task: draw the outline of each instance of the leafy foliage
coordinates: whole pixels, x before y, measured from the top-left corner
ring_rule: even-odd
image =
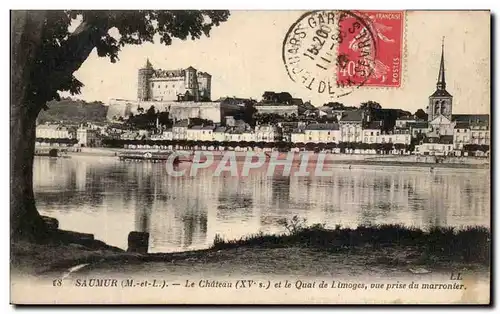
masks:
[[[343,104],[339,102],[327,102],[329,103],[325,103],[324,106],[329,107],[334,110],[348,110],[350,109],[353,110],[357,108],[353,106],[346,106]]]
[[[253,122],[251,125],[256,123],[257,122],[260,124],[275,124],[278,122],[297,122],[301,121],[298,116],[294,113],[293,113],[289,115],[285,115],[277,113],[259,113],[257,109],[257,112],[253,114]]]
[[[428,115],[423,109],[419,109],[414,113],[416,114],[414,114],[417,119],[423,120],[427,120],[428,119]]]
[[[165,111],[163,112],[157,112],[152,105],[145,113],[141,113],[136,115],[130,115],[126,121],[125,120],[125,125],[133,129],[155,129],[157,120],[160,125],[167,128],[172,127],[173,121],[169,117],[169,113]],[[145,112],[143,110],[139,112]]]
[[[465,145],[464,146],[464,150],[468,152],[482,151],[485,152],[489,151],[490,149],[489,145],[470,144],[469,144]]]
[[[372,101],[362,102],[359,108],[362,109],[382,109],[382,107],[378,102]]]
[[[246,123],[253,127],[255,126],[255,122],[254,115],[256,114],[257,110],[254,105],[255,101],[245,101],[245,103],[241,111],[235,114],[234,116],[235,120],[242,120]]]
[[[295,215],[290,219],[283,218],[278,220],[278,224],[284,227],[287,232],[287,233],[291,235],[296,234],[304,230],[307,226],[307,220],[304,218],[300,219],[297,215]]]

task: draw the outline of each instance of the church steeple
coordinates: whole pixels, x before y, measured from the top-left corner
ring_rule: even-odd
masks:
[[[452,117],[452,102],[453,98],[451,94],[446,90],[445,71],[444,60],[444,36],[442,42],[442,47],[440,65],[437,83],[436,86],[436,90],[429,98],[429,104],[427,108],[428,120],[432,121],[441,115],[445,117],[451,121]]]
[[[442,43],[442,51],[440,65],[438,78],[437,83],[437,89],[440,90],[445,90],[446,88],[445,74],[444,59],[444,38],[443,36]]]

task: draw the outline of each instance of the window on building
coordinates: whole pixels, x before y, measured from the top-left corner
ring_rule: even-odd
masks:
[[[368,142],[368,138],[366,137],[364,137],[364,142]]]
[[[154,83],[151,83],[151,86],[154,87]]]

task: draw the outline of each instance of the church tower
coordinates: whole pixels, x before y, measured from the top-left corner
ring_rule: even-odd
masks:
[[[444,60],[444,39],[443,37],[442,47],[442,51],[439,71],[438,78],[436,86],[436,90],[429,98],[429,104],[427,108],[428,121],[432,121],[441,114],[451,121],[452,115],[452,95],[446,91],[445,71]]]
[[[149,59],[148,58],[144,67],[138,70],[138,76],[137,95],[137,99],[140,101],[145,101],[149,100],[150,96],[149,89],[149,81],[154,71]]]

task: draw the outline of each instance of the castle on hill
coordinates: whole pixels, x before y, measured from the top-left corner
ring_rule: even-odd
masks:
[[[148,58],[146,64],[138,70],[137,99],[135,100],[113,98],[109,100],[109,106],[107,114],[108,120],[114,121],[120,117],[126,118],[132,114],[134,115],[153,107],[158,111],[168,111],[172,119],[177,120],[181,120],[191,118],[198,118],[211,120],[217,123],[221,121],[221,117],[223,113],[221,110],[221,102],[215,101],[211,101],[211,82],[212,76],[208,73],[199,71],[191,66],[185,69],[170,70],[154,69]]]
[[[137,100],[142,101],[210,101],[211,95],[211,76],[209,73],[198,71],[191,66],[185,69],[169,70],[155,69],[147,58],[145,66],[138,70]]]

